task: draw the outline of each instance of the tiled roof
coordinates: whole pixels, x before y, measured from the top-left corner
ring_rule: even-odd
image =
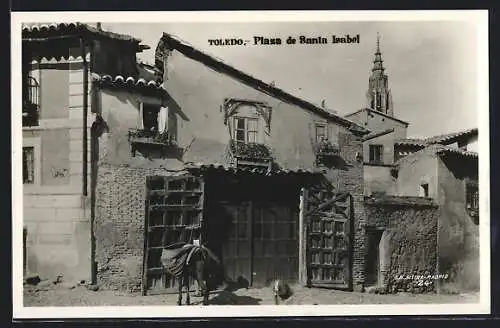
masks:
[[[425,147],[426,145],[425,140],[421,139],[407,138],[403,138],[405,139],[397,139],[395,140],[395,144],[403,145],[418,146]]]
[[[478,153],[464,150],[457,148],[453,148],[439,144],[431,144],[423,148],[400,159],[394,163],[394,167],[396,168],[400,165],[405,162],[410,161],[419,156],[423,154],[448,155],[455,155],[467,158],[474,159],[478,159]]]
[[[129,35],[121,34],[102,30],[84,23],[74,22],[69,23],[51,23],[29,24],[22,24],[22,35],[23,39],[32,38],[30,39],[54,37],[69,35],[85,35],[98,36],[121,41],[128,41],[137,45],[137,50],[140,51],[151,48],[148,45],[140,44],[142,40],[133,37]]]
[[[400,139],[395,139],[395,144],[404,145],[420,146],[423,147],[434,144],[448,145],[453,143],[459,140],[457,139],[470,137],[478,134],[478,129],[474,128],[472,129],[444,134],[423,139],[410,138]]]
[[[470,137],[478,134],[478,129],[476,128],[472,128],[474,129],[467,129],[467,130],[450,133],[440,135],[432,137],[425,139],[425,142],[429,144],[439,143],[444,145],[456,142],[458,138],[459,139],[465,137]]]
[[[92,73],[93,80],[99,83],[104,86],[119,88],[138,88],[146,90],[160,91],[164,92],[165,90],[163,89],[161,84],[153,80],[145,80],[144,78],[124,77],[120,75],[113,77],[109,75],[99,75],[95,73]]]
[[[444,146],[440,146],[441,149],[438,149],[436,153],[439,155],[451,154],[463,156],[473,158],[478,158],[478,153],[464,150],[457,148],[453,148]]]
[[[185,164],[185,168],[190,171],[209,172],[224,172],[233,174],[240,173],[245,173],[261,175],[272,176],[295,175],[312,175],[319,174],[323,173],[322,170],[310,169],[301,169],[299,168],[294,170],[286,169],[271,170],[271,171],[264,167],[232,167],[227,165],[217,164],[189,163],[191,164]]]
[[[229,76],[245,84],[262,92],[315,113],[347,128],[354,133],[361,135],[369,134],[369,130],[350,120],[328,111],[323,108],[289,93],[239,70],[225,63],[221,60],[207,54],[167,33],[164,33],[156,48],[155,56],[156,60],[156,66],[163,72],[163,60],[166,50],[177,50],[185,56],[199,62],[208,67],[216,71]]]

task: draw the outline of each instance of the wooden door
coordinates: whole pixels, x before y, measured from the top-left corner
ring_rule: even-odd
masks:
[[[352,199],[349,194],[335,194],[321,200],[308,209],[307,218],[307,257],[308,285],[315,286],[329,287],[343,289],[352,289],[351,268],[352,264],[351,247],[351,226],[352,222],[351,215]]]
[[[222,248],[222,260],[228,277],[234,281],[244,279],[249,286],[252,280],[251,253],[251,231],[250,202],[245,202],[237,203],[221,202],[222,207],[229,221],[225,223],[229,225],[227,238]]]
[[[293,282],[297,281],[298,275],[298,211],[292,207],[288,205],[272,203],[254,203],[252,207],[253,235],[253,275],[252,286],[260,287],[266,285],[274,279],[284,279],[289,282]]]
[[[176,291],[177,280],[167,275],[162,268],[160,259],[163,247],[179,242],[191,242],[195,239],[201,239],[201,231],[203,219],[204,185],[202,179],[190,176],[172,177],[156,176],[147,178],[146,185],[145,238],[143,272],[143,294],[156,294]]]
[[[380,245],[383,230],[369,229],[367,232],[368,245],[368,249],[366,259],[366,276],[365,283],[367,286],[371,286],[379,284],[380,274],[380,259],[381,261],[380,254],[381,250]]]

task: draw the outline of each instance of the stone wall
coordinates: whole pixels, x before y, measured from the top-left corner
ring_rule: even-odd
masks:
[[[382,264],[381,270],[383,277],[383,286],[386,292],[396,292],[400,291],[413,292],[424,292],[434,290],[436,280],[433,276],[437,275],[437,229],[439,214],[438,207],[430,199],[415,197],[397,197],[383,196],[383,199],[365,198],[365,211],[367,219],[366,230],[371,229],[383,230],[383,243],[381,243],[383,258],[379,259]]]

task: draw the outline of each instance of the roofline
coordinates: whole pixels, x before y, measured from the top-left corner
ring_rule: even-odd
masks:
[[[165,45],[171,50],[175,49],[187,57],[203,64],[218,72],[228,75],[235,79],[260,91],[267,94],[280,99],[286,102],[293,103],[297,105],[337,123],[347,128],[352,132],[359,135],[365,135],[370,131],[354,122],[325,110],[320,107],[305,100],[297,97],[283,90],[264,82],[213,57],[175,38],[169,34],[164,32],[157,46],[155,55],[157,66],[164,64],[158,62],[159,52],[159,48]],[[158,68],[163,71],[162,67]]]
[[[394,128],[390,128],[392,129],[389,129],[375,133],[371,135],[370,134],[366,135],[363,139],[363,141],[367,141],[384,135],[394,132]]]
[[[357,110],[354,112],[344,115],[344,117],[348,117],[356,114],[364,110],[364,108]]]
[[[445,145],[453,143],[458,141],[462,139],[467,139],[472,137],[473,136],[478,136],[478,128],[472,128],[466,130],[448,133],[447,134],[439,135],[427,138],[425,140],[427,143],[432,144],[437,143]]]
[[[467,151],[462,150],[448,147],[444,145],[438,144],[431,144],[426,146],[421,148],[421,149],[406,156],[401,158],[394,163],[394,167],[399,167],[399,165],[410,158],[418,156],[430,150],[436,158],[449,154],[461,157],[470,158],[468,159],[478,160],[479,154],[475,152]]]
[[[396,118],[383,113],[372,109],[370,108],[363,108],[356,111],[346,115],[344,115],[344,117],[348,117],[356,114],[362,111],[369,111],[378,114],[382,116],[404,124],[404,125],[408,126],[410,123]]]
[[[461,150],[451,148],[447,148],[445,149],[441,149],[436,151],[437,156],[442,156],[451,154],[456,156],[469,158],[472,159],[478,159],[479,156],[478,153],[469,151]]]
[[[89,34],[115,40],[121,42],[127,42],[135,45],[138,53],[151,48],[149,45],[141,44],[142,40],[129,35],[117,33],[100,29],[84,23],[76,22],[72,22],[70,23],[36,24],[29,26],[22,26],[22,40],[27,42],[46,41],[52,39],[62,39],[61,34],[69,36],[80,37]],[[40,36],[41,33],[45,35],[47,36]]]

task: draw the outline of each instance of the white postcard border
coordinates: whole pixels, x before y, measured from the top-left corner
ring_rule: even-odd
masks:
[[[457,10],[455,11],[277,11],[263,12],[259,11],[213,12],[13,12],[11,16],[12,104],[12,200],[13,215],[12,220],[13,254],[13,318],[119,318],[146,317],[150,318],[167,317],[177,318],[182,317],[198,318],[221,317],[315,316],[418,315],[490,314],[490,224],[489,131],[488,33],[488,10]],[[148,23],[171,22],[246,22],[273,21],[277,22],[364,21],[465,21],[476,24],[478,33],[478,44],[477,109],[479,117],[479,135],[478,140],[480,157],[479,161],[480,215],[480,302],[472,304],[424,304],[328,305],[250,306],[120,306],[84,307],[23,307],[22,257],[23,195],[22,189],[21,150],[22,146],[21,101],[21,23],[36,22],[68,22],[72,21],[89,22],[143,23],[147,14]]]

